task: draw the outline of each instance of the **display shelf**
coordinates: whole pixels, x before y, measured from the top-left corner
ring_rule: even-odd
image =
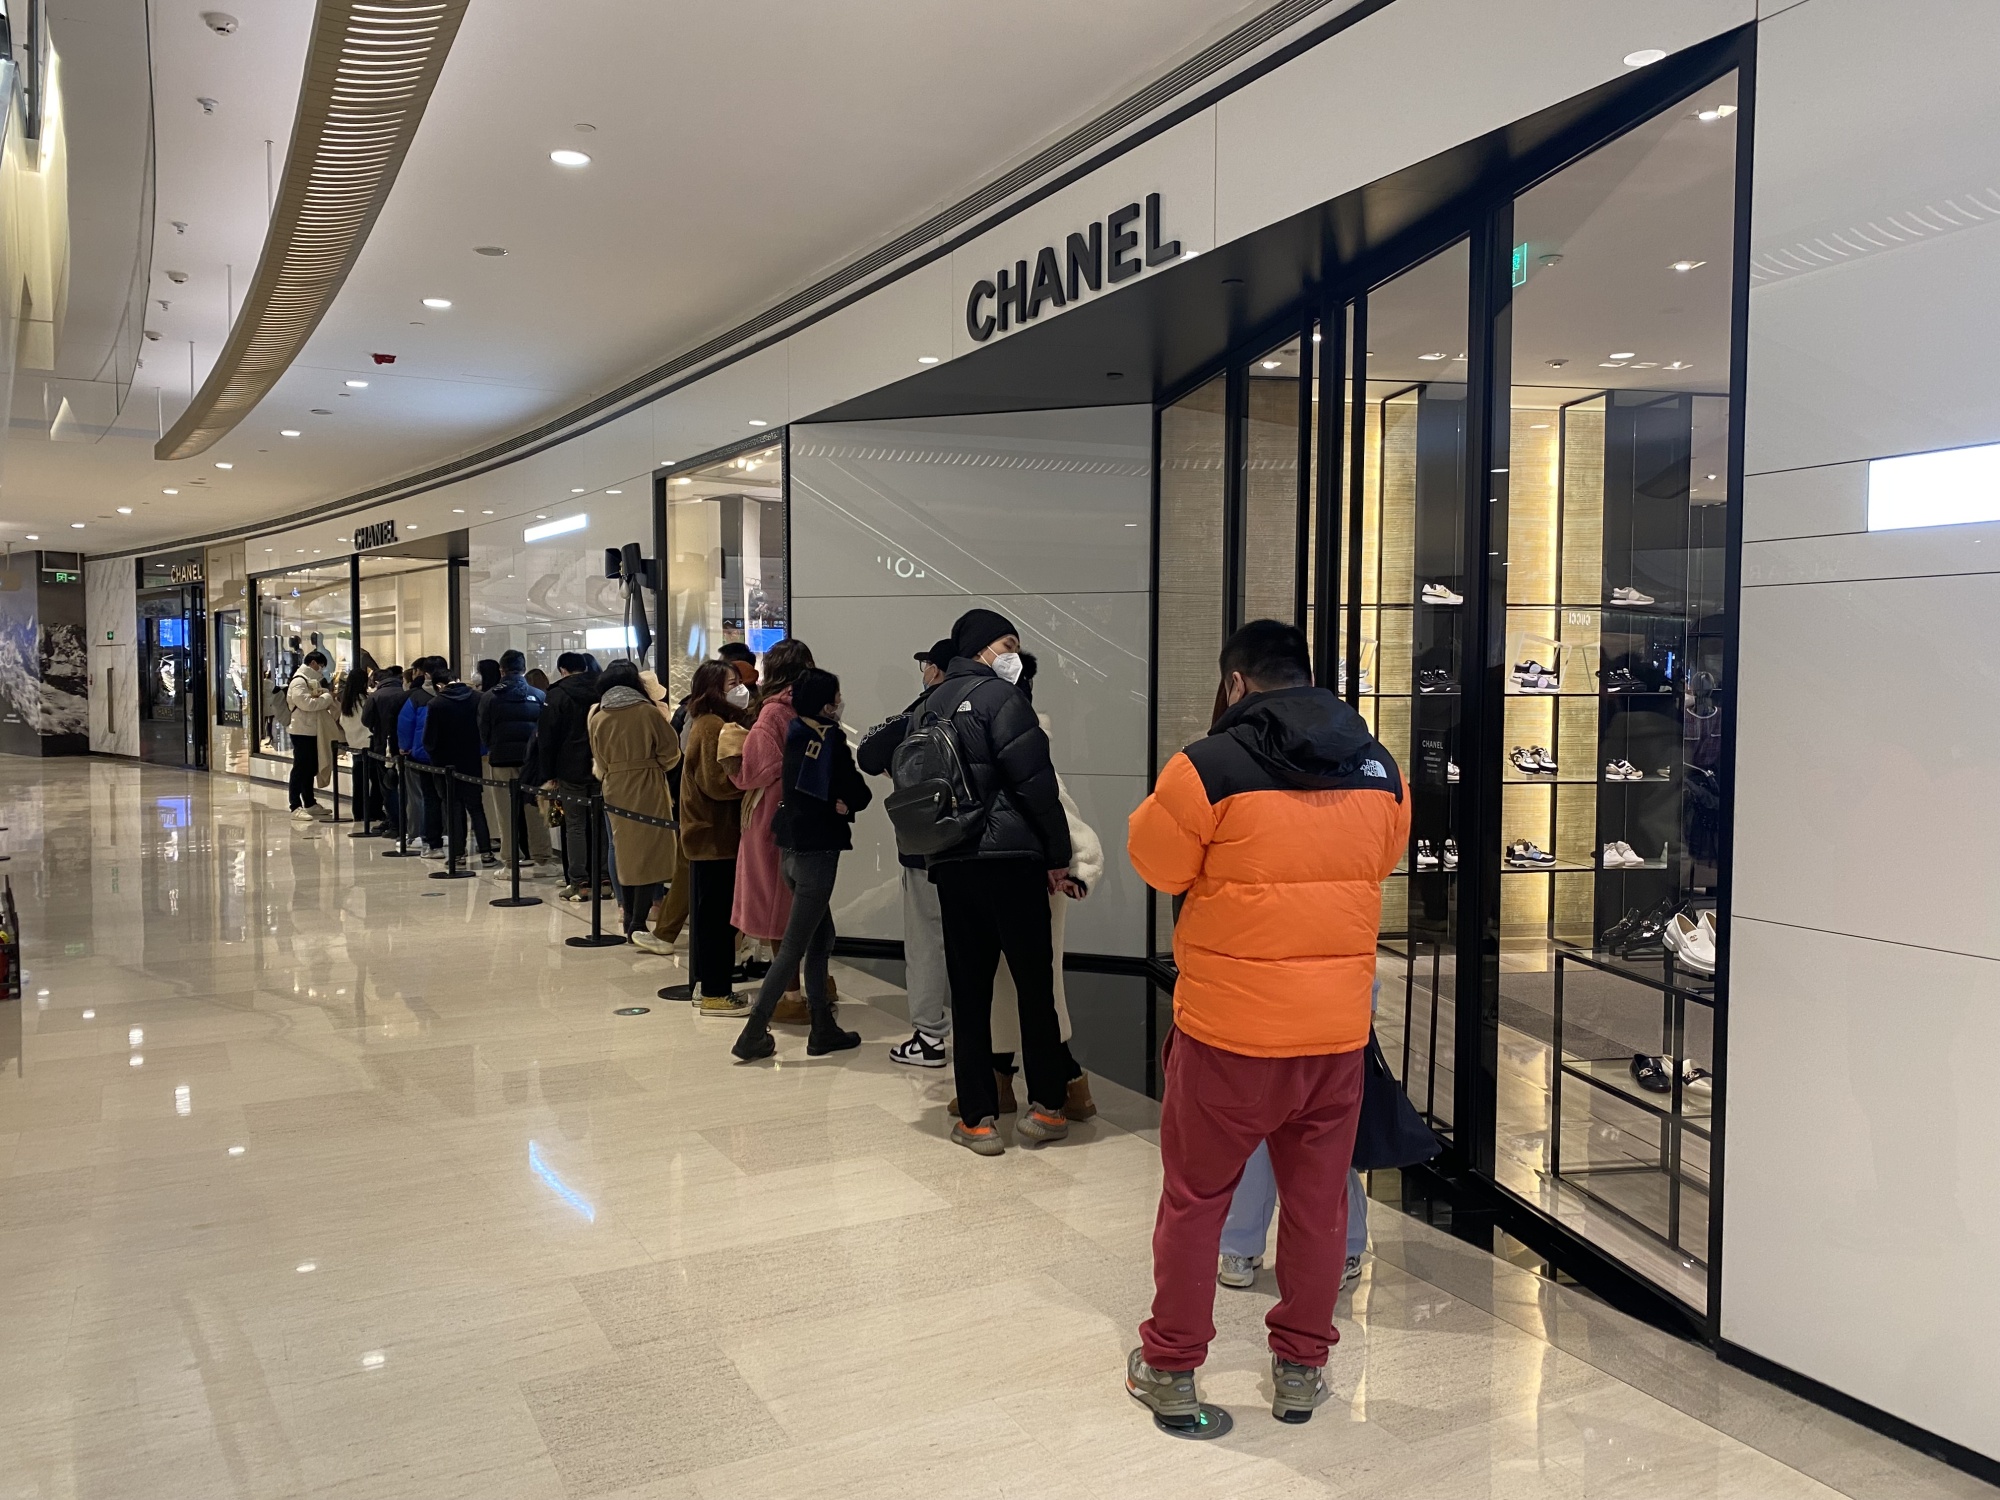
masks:
[[[1501,873],[1519,875],[1574,873],[1597,873],[1592,863],[1580,863],[1559,860],[1553,864],[1530,866],[1516,866],[1508,863],[1503,852]]]
[[[1612,1095],[1656,1117],[1664,1118],[1672,1114],[1673,1091],[1656,1093],[1643,1089],[1632,1076],[1630,1058],[1565,1058],[1561,1065],[1565,1074]],[[1695,1093],[1682,1083],[1681,1117],[1688,1132],[1704,1140],[1711,1138],[1708,1125],[1713,1113],[1712,1095]]]
[[[1661,871],[1670,868],[1669,862],[1664,858],[1657,860],[1649,860],[1639,864],[1622,863],[1614,866],[1603,864],[1601,853],[1596,862],[1602,873],[1612,874],[1637,872],[1644,870]]]

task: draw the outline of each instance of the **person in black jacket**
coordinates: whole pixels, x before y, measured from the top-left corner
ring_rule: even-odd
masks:
[[[582,652],[564,652],[557,659],[558,678],[549,689],[538,722],[535,743],[537,770],[547,790],[559,792],[573,799],[586,799],[598,790],[588,737],[588,715],[598,696],[593,660]],[[566,884],[560,894],[567,899],[589,898],[588,812],[579,800],[563,803],[563,848]]]
[[[1021,675],[1020,640],[1014,625],[995,611],[973,608],[953,627],[954,658],[923,709],[953,724],[971,792],[989,809],[976,836],[927,860],[938,892],[957,1043],[953,1060],[961,1117],[952,1130],[953,1140],[982,1155],[999,1155],[1005,1148],[996,1127],[999,1098],[991,1063],[991,1004],[997,965],[1003,952],[1017,987],[1022,1053],[1031,1105],[1016,1127],[1020,1138],[1033,1145],[1066,1136],[1067,1062],[1054,1003],[1054,957],[1049,894],[1074,889],[1069,876],[1070,838],[1047,737],[1029,700],[1014,685]]]
[[[465,856],[466,821],[469,817],[482,865],[496,866],[481,791],[481,745],[478,724],[479,695],[467,684],[455,678],[447,666],[438,666],[431,674],[433,697],[426,716],[424,742],[431,764],[456,775],[450,780],[437,776],[437,795],[446,812],[450,858],[461,863]],[[470,784],[457,776],[475,778]]]
[[[777,1048],[768,1026],[783,995],[802,979],[811,1017],[807,1055],[818,1056],[859,1046],[859,1034],[838,1027],[828,986],[828,966],[835,935],[830,909],[840,853],[852,847],[850,830],[856,814],[872,801],[872,793],[856,767],[840,725],[840,684],[834,674],[807,667],[791,686],[795,717],[787,731],[780,782],[781,800],[773,825],[783,877],[792,894],[791,910],[781,942],[732,1052],[742,1061],[771,1057]]]
[[[545,695],[527,683],[525,654],[517,650],[507,650],[498,661],[498,681],[482,698],[479,707],[479,733],[493,781],[511,782],[521,776],[545,704]],[[526,849],[525,864],[541,865],[551,859],[547,824],[538,810],[523,802],[517,820],[512,787],[490,785],[485,788],[489,825],[499,828],[501,861],[512,866],[518,849]]]
[[[402,776],[397,762],[396,721],[407,692],[403,669],[399,664],[378,668],[372,688],[362,707],[362,723],[370,733],[369,764],[376,779],[383,815],[379,830],[384,836],[395,837],[401,828]]]
[[[949,1059],[944,1045],[949,1032],[949,987],[937,890],[928,877],[924,856],[901,854],[901,877],[906,996],[913,1035],[889,1049],[892,1062],[927,1068],[943,1068]],[[912,719],[944,676],[956,652],[949,637],[913,655],[921,676],[921,691],[906,709],[867,732],[856,751],[856,760],[865,775],[888,776],[893,752],[901,743]]]

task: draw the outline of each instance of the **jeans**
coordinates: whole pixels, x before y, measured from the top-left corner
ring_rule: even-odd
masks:
[[[950,1032],[948,1004],[950,991],[938,894],[925,869],[902,868],[902,895],[907,999],[912,1028],[942,1041]]]
[[[1246,1164],[1229,1209],[1220,1240],[1221,1253],[1253,1258],[1264,1255],[1270,1223],[1277,1203],[1276,1181],[1270,1158],[1268,1143],[1261,1143]],[[1348,1221],[1345,1255],[1351,1259],[1363,1253],[1367,1243],[1367,1196],[1359,1174],[1350,1169],[1347,1176]]]
[[[290,808],[294,810],[316,806],[315,784],[318,772],[318,739],[310,735],[299,735],[292,738],[293,763],[288,782],[288,796]]]
[[[700,997],[725,998],[733,992],[732,976],[735,963],[735,935],[731,923],[736,862],[735,858],[689,861],[689,973]]]
[[[973,859],[947,862],[932,869],[939,899],[956,1043],[953,1061],[961,1118],[970,1125],[998,1117],[998,1096],[992,1065],[991,1014],[994,981],[999,960],[1004,953],[1018,993],[1023,1060],[1031,1102],[1059,1114],[1066,1103],[1068,1065],[1054,1003],[1054,951],[1046,872],[1032,859]]]
[[[770,968],[763,979],[745,1028],[751,1036],[767,1027],[784,993],[802,981],[815,1026],[831,1020],[831,1004],[828,991],[828,967],[835,935],[830,909],[840,851],[804,852],[780,849],[780,872],[793,898],[786,928]]]
[[[1362,1095],[1364,1051],[1267,1059],[1226,1052],[1174,1030],[1165,1047],[1166,1086],[1161,1110],[1160,1147],[1164,1179],[1153,1239],[1155,1294],[1151,1317],[1139,1329],[1145,1361],[1157,1369],[1182,1372],[1201,1366],[1214,1335],[1213,1308],[1220,1237],[1240,1176],[1260,1142],[1267,1142],[1279,1193],[1279,1226],[1276,1265],[1280,1299],[1266,1317],[1271,1351],[1288,1362],[1321,1367],[1338,1336],[1331,1317],[1343,1280],[1348,1228],[1348,1182]]]

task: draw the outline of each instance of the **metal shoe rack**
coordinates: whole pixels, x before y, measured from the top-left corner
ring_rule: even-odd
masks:
[[[1688,1052],[1688,1007],[1716,1008],[1715,981],[1678,963],[1670,952],[1656,961],[1611,958],[1558,947],[1553,980],[1553,1046],[1556,1065],[1550,1075],[1549,1175],[1635,1230],[1705,1271],[1709,1198],[1708,1149],[1712,1142],[1712,1099],[1688,1094],[1682,1066]],[[1565,980],[1578,967],[1652,991],[1660,1004],[1660,1054],[1671,1068],[1671,1089],[1664,1095],[1642,1090],[1631,1073],[1631,1054],[1608,1057],[1572,1056],[1565,1024]],[[1617,1121],[1618,1109],[1601,1114],[1596,1106],[1613,1101],[1650,1119],[1656,1139],[1653,1158],[1614,1162],[1586,1155],[1583,1165],[1564,1162],[1565,1096],[1580,1089],[1590,1140],[1635,1134]],[[1664,1211],[1653,1221],[1637,1209],[1655,1177],[1664,1178]],[[1689,1194],[1700,1197],[1700,1220],[1690,1233]],[[1607,1178],[1623,1185],[1638,1180],[1639,1192],[1612,1193]],[[1689,1142],[1698,1142],[1699,1163],[1690,1160]]]

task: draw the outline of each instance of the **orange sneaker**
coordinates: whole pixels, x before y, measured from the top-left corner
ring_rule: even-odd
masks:
[[[1065,1138],[1068,1130],[1068,1123],[1063,1111],[1047,1109],[1039,1105],[1032,1105],[1017,1123],[1017,1133],[1029,1145],[1038,1145]]]
[[[991,1116],[977,1124],[969,1125],[962,1121],[954,1123],[951,1133],[952,1140],[977,1154],[985,1156],[998,1156],[1004,1153],[1004,1144]]]

